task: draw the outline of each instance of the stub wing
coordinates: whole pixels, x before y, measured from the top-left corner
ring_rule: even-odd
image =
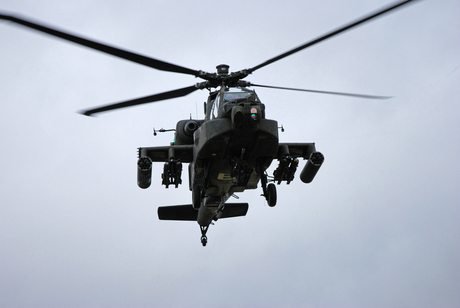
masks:
[[[193,161],[193,145],[175,145],[173,146],[167,146],[153,147],[139,148],[139,157],[144,157],[146,156],[150,158],[152,162],[165,162],[173,156],[175,160],[177,160],[183,163],[189,163]]]
[[[288,155],[293,158],[296,158],[301,157],[304,159],[309,159],[310,155],[315,152],[316,152],[315,143],[279,143],[278,147],[278,151],[277,158],[279,159],[286,155]],[[286,146],[288,150],[287,154],[286,152]]]

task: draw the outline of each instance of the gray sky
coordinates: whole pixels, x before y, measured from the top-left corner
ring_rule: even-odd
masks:
[[[256,90],[266,107],[267,117],[277,120],[287,130],[279,135],[282,142],[314,142],[327,159],[313,183],[306,185],[297,179],[289,185],[278,186],[278,206],[269,209],[261,195],[261,189],[240,194],[240,201],[251,204],[246,217],[219,221],[208,231],[208,247],[202,248],[198,224],[191,222],[159,222],[156,213],[158,205],[191,203],[187,180],[179,189],[166,189],[161,185],[162,164],[154,165],[153,186],[145,191],[136,187],[136,147],[167,145],[174,135],[152,136],[152,128],[173,128],[178,120],[201,115],[207,91],[196,92],[186,97],[104,114],[92,119],[76,114],[78,110],[191,85],[199,81],[190,76],[157,71],[68,43],[0,21],[0,154],[0,307],[455,307],[460,303],[460,232],[459,221],[460,93],[460,2],[456,0],[426,0],[258,70],[246,79],[255,83],[323,90],[394,96],[391,100],[380,101],[264,89]],[[252,67],[390,2],[385,0],[263,1],[234,1],[224,4],[213,1],[73,1],[0,1],[0,10],[16,12],[88,37],[183,66],[213,72],[217,64],[228,63],[233,71]]]

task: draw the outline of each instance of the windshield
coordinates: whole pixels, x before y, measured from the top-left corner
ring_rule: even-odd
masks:
[[[247,100],[259,102],[258,101],[257,97],[254,92],[247,90],[246,91],[238,89],[232,89],[232,91],[225,91],[224,94],[223,98],[223,102],[226,103],[232,102],[240,100]]]
[[[246,99],[249,93],[241,92],[228,92],[224,94],[224,102],[232,102],[236,100],[242,99]]]

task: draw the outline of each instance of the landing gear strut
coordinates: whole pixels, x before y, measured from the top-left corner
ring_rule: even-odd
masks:
[[[262,196],[266,197],[267,202],[270,207],[274,207],[276,205],[277,199],[276,186],[272,183],[271,183],[267,185],[267,175],[263,172],[261,172],[261,181],[263,192]]]

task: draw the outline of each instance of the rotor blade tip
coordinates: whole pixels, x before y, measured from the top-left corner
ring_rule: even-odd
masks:
[[[90,117],[94,117],[92,112],[87,110],[88,111],[83,110],[76,112],[82,115]]]

